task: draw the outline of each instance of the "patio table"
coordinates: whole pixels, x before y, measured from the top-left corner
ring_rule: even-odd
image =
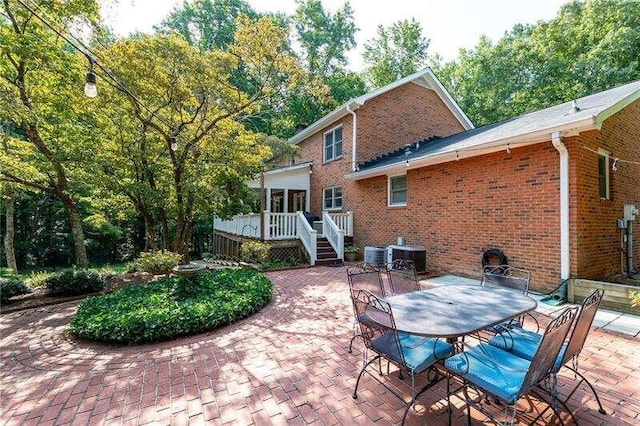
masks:
[[[458,338],[474,333],[517,317],[536,308],[537,302],[532,298],[516,290],[486,286],[466,285],[449,285],[392,296],[385,298],[391,307],[397,331],[428,337],[439,337],[454,341]]]

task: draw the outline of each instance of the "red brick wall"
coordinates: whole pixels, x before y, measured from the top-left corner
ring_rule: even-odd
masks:
[[[404,236],[406,244],[425,245],[427,252],[427,266],[430,271],[441,273],[447,272],[479,277],[481,273],[482,248],[495,247],[503,250],[512,265],[532,270],[532,288],[552,288],[559,283],[560,260],[559,237],[559,155],[549,142],[542,144],[511,150],[510,154],[504,152],[407,171],[408,199],[406,207],[387,207],[387,178],[381,177],[357,182],[353,207],[355,226],[355,240],[362,245],[382,245],[393,244],[398,236]]]
[[[621,254],[621,235],[616,226],[616,220],[623,217],[623,204],[634,204],[640,209],[640,163],[640,123],[640,101],[636,101],[604,122],[601,131],[592,131],[564,141],[570,151],[571,213],[571,270],[575,276],[588,279],[601,279],[626,271],[626,263]],[[599,148],[610,152],[609,172],[610,180],[610,200],[600,199],[598,187],[598,156],[597,152]],[[640,219],[633,223],[634,237],[634,269],[640,267]],[[616,171],[610,170],[615,157],[637,163],[618,162]]]
[[[447,136],[465,130],[434,91],[413,83],[408,83],[368,101],[360,108],[356,110],[357,120],[357,161],[362,162],[402,147],[406,144],[436,135]],[[351,172],[352,160],[352,116],[348,115],[341,120],[321,130],[299,144],[300,150],[297,162],[313,160],[313,175],[311,181],[311,211],[319,215],[322,210],[322,189],[332,186],[343,186],[343,211],[353,210],[353,182],[344,181],[344,176]],[[343,145],[341,158],[323,164],[323,134],[341,124],[343,125]]]

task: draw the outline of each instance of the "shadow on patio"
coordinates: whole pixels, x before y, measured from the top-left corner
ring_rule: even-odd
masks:
[[[351,398],[361,359],[359,341],[351,355],[347,350],[352,334],[353,318],[346,278],[346,268],[317,267],[309,269],[266,273],[274,283],[275,299],[259,313],[237,324],[208,333],[168,342],[131,347],[102,345],[75,340],[66,335],[65,327],[77,306],[77,302],[1,315],[0,322],[2,353],[0,358],[1,424],[240,424],[391,424],[399,422],[403,413],[402,403],[371,379],[363,378],[357,401]],[[580,368],[598,390],[607,415],[600,415],[588,387],[581,387],[569,402],[580,424],[636,424],[640,418],[640,340],[623,334],[595,329],[590,333],[580,360]],[[441,383],[421,398],[417,411],[409,415],[407,424],[446,424],[445,383]],[[563,370],[559,383],[561,395],[573,386],[573,376]],[[392,374],[386,379],[408,396],[409,385]],[[464,412],[455,408],[456,424],[465,421]],[[473,412],[478,423],[483,420],[479,413]],[[454,398],[457,407],[463,404]]]

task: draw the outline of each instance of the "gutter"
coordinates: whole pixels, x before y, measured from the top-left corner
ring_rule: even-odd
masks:
[[[352,172],[356,172],[357,168],[356,157],[356,152],[357,130],[357,117],[355,111],[351,110],[350,106],[348,103],[346,106],[346,111],[351,114],[353,118],[352,121]]]
[[[554,131],[551,135],[552,144],[558,151],[560,155],[560,240],[561,262],[561,280],[569,279],[570,271],[569,233],[569,170],[568,151],[562,140],[558,131]]]
[[[487,154],[505,150],[508,144],[511,149],[545,142],[549,141],[549,133],[553,128],[555,132],[563,132],[567,137],[578,133],[599,128],[595,117],[591,116],[583,119],[553,127],[531,131],[507,137],[474,144],[470,146],[460,145],[457,149],[449,147],[437,153],[433,153],[410,159],[410,165],[407,167],[403,158],[393,163],[361,171],[350,173],[343,177],[349,180],[357,180],[392,174],[399,171],[430,166]]]

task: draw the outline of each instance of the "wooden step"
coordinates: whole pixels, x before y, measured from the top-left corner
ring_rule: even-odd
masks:
[[[321,266],[342,266],[343,263],[342,260],[338,259],[334,257],[335,258],[321,259],[316,260],[316,265]]]

